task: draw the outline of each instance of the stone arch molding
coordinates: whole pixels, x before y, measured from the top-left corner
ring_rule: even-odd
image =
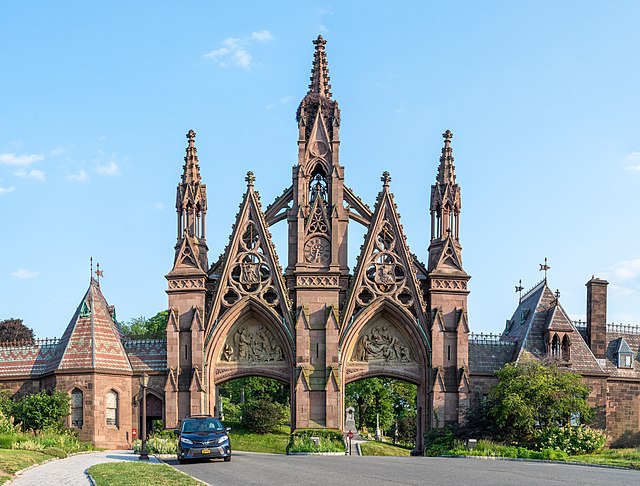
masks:
[[[266,376],[290,383],[294,358],[293,341],[286,326],[281,319],[262,303],[250,298],[245,298],[228,311],[213,329],[207,341],[207,361],[210,372],[210,384],[218,384],[228,380],[245,376]]]
[[[392,376],[418,384],[423,383],[426,377],[425,371],[429,364],[426,338],[422,336],[413,317],[404,309],[385,299],[380,299],[368,306],[344,332],[341,338],[341,352],[344,384],[371,376]]]

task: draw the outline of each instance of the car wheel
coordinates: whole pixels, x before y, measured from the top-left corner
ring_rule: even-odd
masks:
[[[227,456],[229,457],[224,457],[224,462],[230,462],[231,460],[231,456]]]

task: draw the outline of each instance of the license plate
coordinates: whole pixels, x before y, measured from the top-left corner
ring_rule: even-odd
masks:
[[[210,449],[202,449],[201,453],[204,454],[208,454],[210,453]]]

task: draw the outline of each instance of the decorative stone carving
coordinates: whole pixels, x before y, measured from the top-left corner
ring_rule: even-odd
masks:
[[[330,245],[328,240],[322,237],[313,237],[307,241],[304,248],[305,258],[308,263],[325,265],[329,263],[330,259]]]
[[[371,328],[368,332],[360,337],[352,355],[351,361],[365,362],[378,361],[389,363],[407,363],[413,361],[409,347],[404,344],[404,340],[393,330],[386,326],[376,326]]]
[[[317,276],[298,276],[296,280],[296,286],[301,287],[324,287],[339,286],[339,276]]]
[[[232,333],[227,338],[220,357],[220,361],[227,362],[249,363],[264,362],[273,362],[284,361],[284,358],[282,349],[273,335],[264,325],[255,323],[248,323],[240,326]]]

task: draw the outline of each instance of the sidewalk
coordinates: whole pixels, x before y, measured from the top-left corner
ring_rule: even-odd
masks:
[[[87,486],[91,484],[85,470],[94,465],[107,462],[128,461],[137,461],[139,456],[131,451],[113,450],[99,452],[78,454],[64,459],[50,461],[45,464],[33,467],[26,470],[14,479],[6,483],[5,486],[32,486],[38,483],[49,486]],[[150,456],[149,463],[160,463],[155,457]]]

